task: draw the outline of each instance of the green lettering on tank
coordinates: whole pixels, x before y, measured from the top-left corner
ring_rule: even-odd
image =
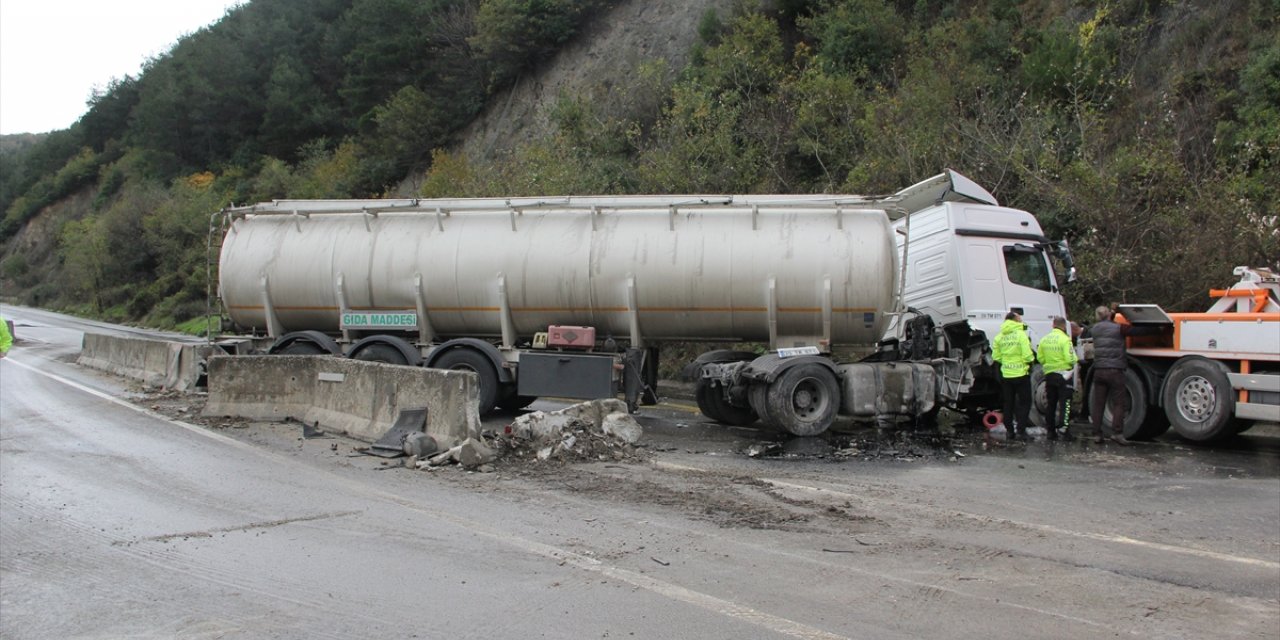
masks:
[[[340,316],[342,329],[351,329],[390,328],[415,327],[418,323],[417,314],[412,312],[390,313],[343,312]]]

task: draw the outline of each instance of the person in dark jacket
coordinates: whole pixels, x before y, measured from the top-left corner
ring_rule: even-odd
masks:
[[[1096,443],[1102,443],[1106,437],[1119,444],[1130,444],[1124,435],[1124,422],[1128,399],[1125,384],[1125,371],[1127,367],[1125,337],[1129,332],[1129,326],[1114,322],[1111,310],[1105,306],[1099,306],[1095,312],[1097,321],[1088,331],[1093,340],[1092,388],[1090,395],[1090,417]],[[1109,434],[1102,428],[1104,407],[1109,409],[1112,417]]]

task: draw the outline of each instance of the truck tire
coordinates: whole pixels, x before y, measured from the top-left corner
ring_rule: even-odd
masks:
[[[349,353],[350,358],[363,361],[376,362],[408,366],[419,366],[423,363],[421,356],[415,347],[397,336],[379,335],[363,339],[353,345]]]
[[[341,355],[342,351],[338,344],[330,337],[322,332],[311,330],[305,330],[286,334],[278,339],[268,350],[268,354],[279,355]]]
[[[311,342],[303,341],[298,340],[290,343],[277,350],[271,351],[272,354],[285,355],[327,355],[328,353],[319,346]]]
[[[1030,381],[1032,392],[1029,416],[1033,425],[1041,427],[1047,427],[1045,418],[1048,407],[1044,381],[1045,377],[1041,365],[1035,363],[1030,370]]]
[[[840,387],[834,373],[828,368],[816,363],[805,363],[788,368],[772,383],[768,385],[765,400],[769,416],[777,426],[796,436],[814,436],[826,431],[834,421],[840,405]]]
[[[699,379],[695,388],[695,397],[700,410],[704,416],[721,423],[736,426],[745,426],[756,422],[758,415],[750,408],[744,408],[736,406],[727,401],[721,390],[705,379]]]
[[[399,351],[389,345],[381,344],[372,344],[365,347],[352,356],[353,359],[370,362],[376,362],[399,365],[408,365],[407,361]]]
[[[471,371],[477,374],[479,381],[478,388],[478,413],[483,416],[493,411],[497,403],[499,392],[499,384],[496,371],[488,357],[474,350],[467,348],[454,348],[439,357],[432,366],[441,369]]]
[[[537,396],[528,396],[518,395],[514,390],[513,384],[509,393],[498,400],[497,405],[500,408],[507,411],[514,411],[523,409],[539,399]]]
[[[1136,440],[1148,439],[1152,436],[1145,435],[1143,427],[1147,422],[1150,406],[1149,395],[1146,388],[1138,374],[1131,369],[1126,368],[1124,373],[1126,394],[1128,403],[1123,426],[1123,434],[1127,439]],[[1105,434],[1110,428],[1111,420],[1111,413],[1110,408],[1104,405],[1101,423]]]
[[[762,383],[753,383],[748,389],[747,396],[751,409],[756,415],[760,423],[771,429],[780,430],[781,427],[770,413],[768,403],[768,391],[769,385]]]
[[[1169,371],[1166,381],[1162,398],[1165,412],[1175,431],[1185,439],[1195,442],[1210,442],[1236,434],[1238,425],[1233,417],[1235,398],[1229,381],[1227,368],[1219,362],[1196,356],[1189,356],[1178,360]]]

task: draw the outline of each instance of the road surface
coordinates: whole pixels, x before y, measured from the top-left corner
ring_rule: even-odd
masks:
[[[757,458],[743,454],[768,434],[712,427],[677,403],[645,412],[645,459],[565,464],[503,464],[496,473],[418,472],[351,455],[351,442],[339,439],[300,440],[296,424],[210,429],[152,411],[153,401],[120,381],[70,365],[77,322],[5,306],[3,313],[18,320],[19,345],[0,364],[0,636],[7,638],[354,638],[373,637],[542,638],[1275,638],[1280,625],[1280,474],[1273,442],[1261,436],[1220,452],[1167,443],[1130,448],[1034,444],[1014,447],[963,434],[950,441],[889,439],[860,431],[839,436],[837,456],[828,441],[788,442]]]

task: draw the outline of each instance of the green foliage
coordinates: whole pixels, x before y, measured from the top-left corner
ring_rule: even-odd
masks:
[[[54,174],[44,176],[10,205],[0,225],[0,237],[5,237],[10,235],[44,208],[84,187],[97,178],[101,158],[86,147],[71,159]]]
[[[525,69],[549,56],[574,35],[583,19],[599,6],[606,3],[602,0],[481,0],[476,18],[476,33],[468,40],[488,65],[490,86],[503,86]]]
[[[887,78],[891,76],[892,66],[902,53],[906,43],[904,23],[891,5],[883,0],[821,0],[814,15],[798,19],[799,28],[818,45],[820,62],[831,69],[846,72],[865,72],[876,78]]]

